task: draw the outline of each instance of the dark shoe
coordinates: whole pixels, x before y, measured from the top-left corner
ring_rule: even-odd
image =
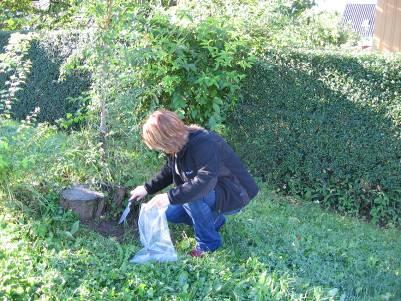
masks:
[[[188,253],[188,254],[193,257],[203,257],[205,254],[205,252],[197,248],[195,248]]]

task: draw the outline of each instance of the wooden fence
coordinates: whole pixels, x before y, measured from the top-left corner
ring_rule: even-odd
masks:
[[[374,48],[381,51],[386,52],[397,52],[401,51],[401,0],[378,0],[376,7],[376,16],[374,32]]]

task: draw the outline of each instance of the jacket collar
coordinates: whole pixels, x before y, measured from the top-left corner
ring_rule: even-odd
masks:
[[[187,150],[190,145],[195,143],[199,138],[208,133],[206,132],[208,131],[201,129],[194,131],[189,133],[188,140],[186,144],[183,147],[176,155],[177,158],[184,156]]]

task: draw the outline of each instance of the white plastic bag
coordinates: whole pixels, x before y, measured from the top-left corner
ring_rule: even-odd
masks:
[[[177,255],[174,247],[172,243],[165,213],[167,207],[158,207],[157,205],[147,204],[142,204],[139,216],[138,225],[141,243],[143,244],[144,248],[137,252],[137,254],[129,261],[133,263],[145,263],[151,260],[154,260],[159,262],[176,261],[177,259]]]

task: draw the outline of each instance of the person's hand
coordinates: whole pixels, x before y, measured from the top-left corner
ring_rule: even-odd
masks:
[[[135,189],[130,192],[131,195],[129,200],[132,202],[141,200],[142,199],[148,194],[144,186],[137,186]]]
[[[169,199],[167,193],[162,193],[164,194],[159,194],[153,197],[147,204],[147,205],[152,206],[156,206],[160,208],[168,206],[170,204]]]

